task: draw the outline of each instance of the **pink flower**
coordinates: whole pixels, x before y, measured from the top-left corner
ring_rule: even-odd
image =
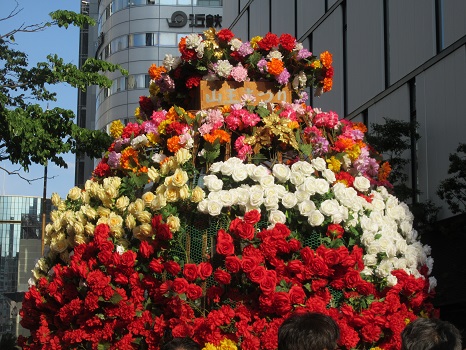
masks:
[[[243,67],[241,63],[239,63],[238,66],[232,68],[231,73],[230,73],[233,79],[238,82],[243,82],[247,80],[248,78],[248,74],[247,69]]]

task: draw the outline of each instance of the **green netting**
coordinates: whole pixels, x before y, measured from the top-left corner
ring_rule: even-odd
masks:
[[[301,232],[300,239],[303,245],[303,246],[307,246],[313,249],[317,249],[321,244],[321,234],[315,231],[308,231],[302,233]]]

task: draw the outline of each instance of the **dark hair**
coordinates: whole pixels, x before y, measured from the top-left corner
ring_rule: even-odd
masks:
[[[401,335],[402,337],[402,350],[461,350],[462,348],[460,331],[455,326],[448,322],[438,319],[418,318],[406,326]]]
[[[295,313],[283,322],[278,331],[278,350],[324,350],[322,349],[333,350],[336,348],[340,333],[338,326],[332,318],[323,314],[317,313],[306,312],[304,313]]]
[[[161,348],[161,350],[199,350],[201,349],[200,345],[190,338],[173,338],[172,340],[164,344]]]

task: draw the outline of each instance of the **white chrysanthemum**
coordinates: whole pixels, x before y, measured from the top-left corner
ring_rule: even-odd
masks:
[[[167,71],[168,72],[177,68],[181,62],[181,58],[178,56],[174,56],[170,54],[166,54],[163,61],[163,65],[164,67]]]
[[[229,62],[228,60],[219,60],[216,65],[215,70],[215,71],[219,77],[227,78],[230,74],[233,67]]]
[[[186,48],[189,49],[194,49],[198,46],[200,45],[203,40],[202,36],[196,33],[192,33],[192,34],[187,35],[186,40]]]
[[[271,50],[266,57],[269,61],[273,59],[273,58],[281,60],[283,60],[283,56],[281,52],[277,50],[273,49],[275,50]]]
[[[232,51],[236,51],[240,48],[243,43],[240,39],[236,38],[233,38],[229,43],[230,47]]]

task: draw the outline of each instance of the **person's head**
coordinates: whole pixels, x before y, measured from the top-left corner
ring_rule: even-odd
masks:
[[[402,350],[462,350],[461,337],[459,330],[454,326],[451,323],[437,319],[418,318],[406,326],[401,335],[402,337]]]
[[[161,350],[199,350],[201,349],[200,345],[193,340],[189,338],[173,338],[173,339],[165,344],[161,347]]]
[[[338,326],[331,317],[318,313],[304,312],[306,313],[295,313],[283,322],[278,331],[278,350],[335,350],[340,334]]]

